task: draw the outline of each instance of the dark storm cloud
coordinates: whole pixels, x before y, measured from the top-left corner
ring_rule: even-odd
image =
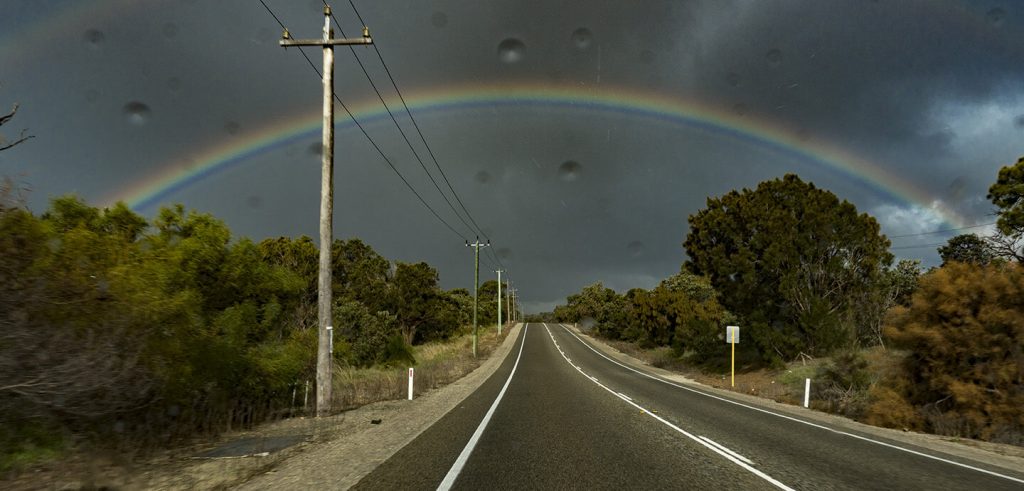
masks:
[[[1019,24],[991,23],[982,8],[944,8],[932,2],[753,2],[723,24],[713,43],[704,43],[697,66],[700,89],[723,104],[741,103],[750,111],[805,130],[813,137],[835,141],[861,155],[902,168],[926,189],[939,190],[951,179],[945,171],[966,164],[949,147],[957,135],[948,128],[937,128],[932,118],[935,106],[951,102],[968,105],[1020,94],[1020,81],[1024,75],[1024,61]],[[980,180],[987,183],[993,175],[986,173]]]
[[[1008,1],[975,6],[959,2],[813,1],[447,1],[425,2],[355,2],[405,95],[462,86],[542,84],[581,91],[621,88],[697,101],[838,147],[881,166],[973,220],[988,220],[984,193],[999,168],[1020,156],[1024,105],[1024,7]],[[491,108],[418,114],[418,122],[457,190],[494,243],[494,249],[529,302],[545,306],[597,280],[615,288],[648,287],[680,268],[687,217],[711,197],[792,171],[855,202],[861,210],[889,214],[880,219],[891,235],[941,225],[926,208],[912,208],[829,168],[784,156],[743,140],[621,113],[513,105]],[[320,82],[299,53],[276,46],[281,29],[257,2],[158,2],[144,6],[98,2],[59,26],[68,43],[16,43],[55,36],[43,26],[73,3],[20,1],[0,21],[2,39],[0,66],[0,104],[23,103],[17,121],[38,136],[31,144],[0,155],[0,173],[28,173],[33,209],[42,210],[50,196],[73,191],[93,201],[135,184],[162,166],[194,167],[205,149],[249,142],[260,129],[320,109]],[[472,261],[461,239],[439,224],[415,199],[358,132],[344,127],[338,132],[338,235],[362,237],[387,256],[408,261],[425,260],[438,267],[445,286],[468,286]],[[171,197],[224,218],[237,233],[254,237],[316,233],[319,144],[315,137],[250,157],[240,166]],[[471,235],[441,200],[388,119],[365,122],[372,136],[426,200],[464,235]],[[347,48],[337,52],[336,89],[348,104],[372,102],[377,98]],[[319,2],[267,1],[296,37],[317,37],[322,21]],[[357,48],[366,68],[405,127],[409,124],[372,49]],[[362,27],[343,1],[334,9],[349,37]]]

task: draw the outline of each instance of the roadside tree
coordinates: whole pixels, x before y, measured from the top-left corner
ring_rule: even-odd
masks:
[[[783,362],[801,355],[820,355],[848,345],[855,339],[854,316],[866,292],[878,287],[879,277],[893,257],[888,251],[889,241],[882,235],[875,219],[866,214],[859,214],[853,205],[791,174],[782,178],[760,183],[755,190],[733,191],[721,197],[708,199],[706,208],[689,217],[690,230],[684,243],[689,259],[685,265],[690,272],[707,277],[718,292],[725,307],[742,317],[764,361]]]

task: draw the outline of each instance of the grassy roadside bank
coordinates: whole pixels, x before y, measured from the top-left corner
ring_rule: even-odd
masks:
[[[446,341],[414,346],[414,356],[417,361],[415,372],[414,394],[418,395],[455,381],[477,368],[503,341],[508,332],[507,327],[499,337],[496,326],[480,327],[478,343],[478,357],[474,359],[472,353],[472,334],[468,333]],[[407,398],[407,367],[377,367],[365,368],[335,367],[334,388],[334,407],[340,410],[346,410],[379,401]]]
[[[213,437],[198,437],[172,448],[140,450],[134,448],[99,450],[92,448],[70,448],[45,460],[22,466],[15,472],[9,471],[0,477],[0,488],[12,489],[222,489],[274,468],[278,463],[310,448],[308,442],[325,443],[343,434],[352,425],[346,421],[350,412],[361,407],[386,401],[390,404],[403,404],[407,394],[407,367],[375,367],[361,369],[335,366],[334,401],[338,414],[325,418],[304,418],[301,392],[297,396],[298,406],[289,413],[295,417],[278,417],[246,429],[229,432]],[[443,342],[431,343],[414,347],[416,366],[415,395],[420,395],[458,380],[479,367],[501,344],[507,335],[508,328],[499,336],[495,327],[480,328],[477,359],[472,357],[472,334],[464,334]],[[306,442],[269,455],[246,458],[212,459],[194,459],[198,455],[228,443],[246,440],[268,441],[281,437],[302,436]]]

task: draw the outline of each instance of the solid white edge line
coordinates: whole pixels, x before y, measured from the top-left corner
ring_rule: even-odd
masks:
[[[492,404],[470,439],[440,484],[437,489],[446,491],[450,489],[453,485],[475,447],[478,441],[503,397],[515,373],[521,358],[529,323],[525,323],[520,349],[515,362],[508,378]]]
[[[1024,480],[985,469],[906,448],[817,424],[802,420],[798,418],[774,412],[708,393],[665,380],[628,366],[608,357],[591,346],[576,335],[565,324],[559,324],[563,329],[578,340],[583,345],[609,361],[629,370],[656,381],[711,398],[771,415],[803,424],[887,447],[923,457],[987,474],[1023,484]]]
[[[617,397],[679,433],[739,466],[781,489],[790,491],[794,490],[763,472],[753,467],[749,464],[737,458],[731,454],[732,452],[726,452],[711,444],[686,431],[649,410],[637,404],[631,400],[594,379],[578,368],[576,369],[586,377],[591,379],[594,383]],[[546,324],[542,324],[553,341],[553,336]],[[559,350],[563,357],[566,358],[566,354]]]

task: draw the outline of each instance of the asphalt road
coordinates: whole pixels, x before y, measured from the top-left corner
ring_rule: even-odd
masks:
[[[641,367],[624,366],[600,354],[565,328],[552,324],[530,324],[520,332],[518,344],[490,379],[458,406],[357,484],[356,489],[484,489],[969,489],[973,490],[1024,489],[1024,472],[1014,473],[928,450],[781,415],[648,375]]]

